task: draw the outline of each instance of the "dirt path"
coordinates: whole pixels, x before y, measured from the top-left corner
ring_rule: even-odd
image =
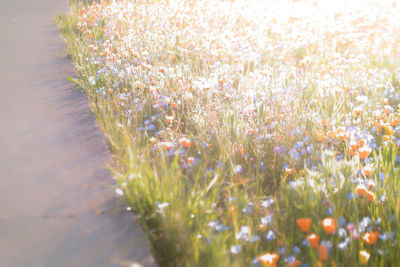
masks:
[[[75,89],[66,77],[75,75],[71,61],[65,55],[63,42],[54,25],[53,20],[58,11],[63,12],[67,10],[67,0],[0,0],[0,266],[131,266],[134,261],[146,266],[153,266],[154,262],[142,232],[130,213],[126,212],[118,199],[114,198],[111,175],[103,168],[110,158],[103,136],[90,112],[86,95]]]

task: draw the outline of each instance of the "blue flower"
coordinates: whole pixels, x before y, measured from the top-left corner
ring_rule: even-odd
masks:
[[[326,211],[326,215],[331,215],[333,211],[332,207],[330,206],[329,206]]]
[[[300,158],[300,154],[296,151],[298,150],[292,150],[291,149],[290,154],[293,160],[296,160]]]
[[[268,225],[272,224],[273,220],[273,216],[272,215],[268,215],[266,216],[261,218],[260,220],[261,224],[268,226]]]
[[[240,165],[236,165],[234,168],[234,172],[237,173],[242,173],[242,167]]]
[[[343,226],[345,223],[345,219],[342,215],[339,220],[339,226]]]
[[[380,233],[379,238],[380,240],[385,241],[389,239],[389,234],[385,232],[381,234]]]
[[[290,255],[287,260],[288,263],[294,262],[296,260],[294,255]]]
[[[215,228],[215,230],[219,232],[223,232],[229,229],[229,227],[222,224],[218,224]]]
[[[347,236],[347,233],[345,229],[344,228],[340,228],[338,232],[340,238],[343,238]]]
[[[357,198],[353,193],[349,193],[348,195],[347,193],[347,199],[352,200]]]
[[[275,238],[275,234],[273,230],[269,230],[266,235],[265,237],[267,241],[271,241]]]
[[[259,260],[257,257],[253,259],[252,262],[254,266],[258,266],[259,262]]]
[[[250,238],[250,242],[249,240],[250,243],[255,243],[261,240],[260,236],[256,235],[252,235]]]
[[[295,149],[299,149],[303,147],[304,146],[303,142],[299,141],[295,143],[294,147]]]
[[[332,247],[332,243],[331,242],[327,240],[323,240],[322,242],[321,240],[321,245],[326,246],[328,250],[328,252],[330,252]]]
[[[274,202],[274,200],[270,197],[266,199],[261,202],[261,206],[263,206],[265,208],[269,208]]]
[[[265,170],[265,167],[263,162],[261,162],[260,165],[260,170]]]
[[[313,144],[310,144],[307,148],[307,153],[310,154],[311,154],[314,148]]]
[[[145,130],[149,131],[153,131],[157,128],[152,124],[151,124],[145,128],[147,129]]]
[[[102,87],[97,90],[96,89],[96,93],[99,93],[105,90],[105,87]]]

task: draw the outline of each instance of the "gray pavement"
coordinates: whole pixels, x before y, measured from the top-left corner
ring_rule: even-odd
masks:
[[[72,83],[67,81],[66,77],[76,75],[71,62],[66,56],[63,42],[56,29],[53,20],[58,11],[62,13],[67,11],[67,0],[0,0],[0,266],[131,266],[135,261],[143,266],[155,266],[154,260],[149,251],[147,240],[131,213],[126,212],[121,202],[114,196],[111,175],[103,167],[113,163],[101,132],[90,112],[86,95],[73,87]]]

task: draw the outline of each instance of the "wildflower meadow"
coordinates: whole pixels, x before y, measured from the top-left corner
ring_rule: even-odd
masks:
[[[400,158],[398,149],[400,142],[400,2],[383,0],[345,1],[279,0],[103,0],[90,3],[71,1],[69,14],[56,19],[80,78],[70,79],[86,91],[93,113],[102,129],[114,157],[114,165],[110,167],[117,184],[116,193],[137,216],[150,241],[153,253],[160,266],[400,266]]]

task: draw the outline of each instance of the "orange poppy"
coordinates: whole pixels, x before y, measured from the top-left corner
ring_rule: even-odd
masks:
[[[318,247],[319,241],[319,236],[317,234],[313,233],[307,236],[308,241],[310,245],[310,247],[314,248]]]
[[[297,224],[302,232],[308,232],[310,230],[312,219],[310,218],[298,218],[296,221]]]
[[[364,175],[368,177],[369,176],[372,174],[372,167],[370,166],[365,166],[363,170]]]
[[[356,191],[358,194],[359,195],[362,197],[366,195],[367,193],[367,189],[365,185],[363,184],[358,184],[356,190]]]
[[[342,141],[346,140],[348,136],[347,132],[340,132],[339,131],[338,136]]]
[[[370,231],[372,232],[368,232],[363,235],[362,239],[366,244],[371,245],[375,244],[376,243],[379,236],[379,232],[374,232]]]
[[[399,123],[399,122],[398,118],[391,118],[390,122],[393,127],[396,127]]]
[[[358,146],[357,142],[353,141],[351,141],[350,144],[350,148],[353,150],[357,150]]]
[[[292,175],[295,171],[295,169],[291,168],[285,168],[285,171],[287,175]]]
[[[388,114],[391,112],[391,106],[387,105],[384,107],[384,110],[387,115]]]
[[[174,118],[173,116],[167,116],[165,117],[166,119],[167,124],[168,123],[172,123],[172,122]]]
[[[231,206],[229,207],[227,208],[229,209],[227,209],[229,213],[233,215],[234,213],[235,215],[237,211],[236,208],[237,207]]]
[[[375,196],[374,192],[369,190],[367,192],[367,197],[368,201],[374,201],[376,197]]]
[[[192,163],[196,160],[192,157],[189,157],[188,160],[189,163]]]
[[[356,115],[357,117],[360,113],[361,115],[362,110],[363,110],[361,106],[358,106],[353,109],[355,117]]]
[[[335,220],[333,218],[327,217],[329,218],[324,218],[321,223],[323,228],[327,234],[331,234],[335,231],[336,227]]]
[[[367,158],[371,152],[372,150],[369,146],[366,146],[362,147],[358,150],[359,154],[359,158],[363,160]]]
[[[279,260],[280,256],[279,254],[275,253],[267,253],[258,257],[258,259],[262,264],[263,262],[264,267],[275,267],[278,260]]]
[[[300,260],[296,260],[294,261],[293,261],[287,264],[289,265],[286,266],[291,267],[297,267],[302,265],[300,264],[302,264]]]
[[[336,137],[336,132],[334,131],[329,131],[328,133],[328,137],[332,139]]]
[[[173,147],[173,143],[171,142],[165,141],[167,142],[163,142],[163,144],[164,148],[168,149],[168,150],[172,148]]]
[[[237,148],[237,150],[240,152],[238,153],[245,154],[246,152],[246,150],[240,143]]]
[[[359,139],[358,144],[359,147],[363,147],[366,143],[366,139],[362,138],[363,139]]]
[[[374,188],[375,186],[375,185],[374,181],[370,180],[369,182],[368,180],[368,187],[370,188]]]
[[[320,245],[319,248],[319,257],[321,261],[324,261],[328,259],[328,251],[327,246],[323,245]]]
[[[352,156],[352,157],[357,155],[357,154],[356,150],[354,150],[350,148],[349,151],[350,156]]]
[[[181,138],[180,140],[180,144],[181,143],[183,147],[188,148],[189,148],[191,144],[191,140],[186,138]]]

